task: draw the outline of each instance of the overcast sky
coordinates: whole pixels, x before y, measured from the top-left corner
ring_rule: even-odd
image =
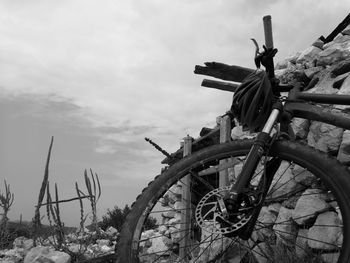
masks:
[[[328,35],[350,11],[350,0],[336,1],[240,1],[200,0],[186,1],[149,0],[145,1],[104,0],[62,0],[58,1],[38,0],[5,0],[0,2],[0,177],[0,190],[4,190],[3,180],[6,179],[15,195],[15,200],[10,213],[10,219],[19,219],[21,212],[24,220],[31,220],[43,177],[46,158],[51,136],[55,137],[49,175],[50,184],[58,183],[60,199],[75,198],[75,181],[84,188],[83,171],[90,168],[99,174],[102,187],[102,196],[98,204],[100,217],[110,208],[132,203],[145,185],[159,173],[163,156],[143,140],[148,136],[170,152],[177,150],[181,140],[187,133],[196,138],[201,128],[214,126],[216,116],[222,115],[230,106],[232,94],[200,87],[203,76],[193,75],[194,65],[210,61],[253,67],[254,46],[249,39],[255,37],[261,44],[263,40],[262,16],[272,14],[275,47],[279,49],[276,61],[306,48],[321,35]],[[66,225],[79,225],[78,202],[62,205],[62,217]],[[84,203],[87,211],[90,204]]]

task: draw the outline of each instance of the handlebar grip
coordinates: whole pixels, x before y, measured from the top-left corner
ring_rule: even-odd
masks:
[[[268,48],[273,48],[273,40],[272,29],[271,16],[269,15],[263,17],[264,34],[265,36],[265,46]]]

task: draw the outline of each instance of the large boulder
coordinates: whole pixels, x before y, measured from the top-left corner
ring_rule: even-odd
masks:
[[[320,65],[330,65],[336,62],[337,62],[350,58],[350,36],[348,35],[339,35],[333,41],[324,45],[324,50],[318,53],[319,58],[318,59],[317,64]]]
[[[107,228],[105,232],[109,237],[113,237],[118,236],[119,233],[117,229],[111,226]]]
[[[333,88],[334,80],[335,82],[334,76],[332,72],[333,67],[328,67],[330,68],[325,68],[325,69],[316,73],[313,77],[317,77],[319,79],[315,86],[305,92],[309,93],[313,93],[330,94],[335,94],[340,91],[338,90],[340,89]]]
[[[297,234],[297,229],[294,222],[293,223],[292,216],[293,210],[282,206],[279,211],[278,217],[277,218],[273,227],[273,229],[277,234],[278,232],[277,239],[277,243],[281,244],[281,243],[288,246],[289,245],[294,244]]]
[[[34,246],[33,243],[33,239],[31,239],[21,236],[22,237],[17,237],[13,242],[13,248],[23,248],[25,250],[29,250]]]
[[[336,212],[332,212],[328,211],[319,215],[313,226],[309,229],[308,236],[309,240],[308,241],[308,246],[314,249],[325,250],[336,250],[340,242],[342,231],[342,223]],[[328,227],[329,225],[334,227]]]
[[[290,163],[286,161],[283,161],[280,166],[275,175],[273,179],[271,188],[269,194],[272,199],[275,198],[279,198],[291,192],[297,188],[298,186],[297,182],[294,179],[294,175],[289,167],[290,167]]]
[[[340,146],[343,134],[343,129],[329,124],[313,121],[311,124],[307,138],[308,144],[316,149],[333,155],[337,154]]]
[[[323,50],[319,48],[314,46],[310,46],[302,52],[299,56],[296,61],[296,63],[301,64],[308,63],[312,63],[318,60],[319,56],[319,53]]]
[[[307,189],[301,196],[298,200],[295,208],[292,213],[293,220],[299,225],[303,225],[307,223],[311,220],[315,219],[319,212],[324,211],[329,208],[329,207],[328,203],[324,200],[323,195],[320,190],[316,189]]]
[[[289,68],[293,66],[291,65],[294,65],[299,57],[301,53],[302,52],[298,52],[295,54],[291,55],[287,57],[282,60],[278,61],[275,66],[275,70],[279,70]]]
[[[27,254],[24,259],[23,263],[70,263],[71,261],[70,255],[67,254],[63,252],[53,250],[48,247],[33,247]]]
[[[298,165],[294,165],[292,169],[292,172],[295,177],[294,176],[294,180],[298,183],[303,186],[310,186],[317,181],[317,179],[314,175],[313,173],[303,167],[302,167]]]
[[[23,248],[16,248],[12,249],[0,250],[0,262],[3,263],[21,263],[23,262],[24,252],[25,252]]]
[[[317,67],[312,67],[305,69],[304,74],[305,72],[306,77],[307,77],[311,80],[317,73],[324,69],[322,66],[315,66]]]
[[[345,164],[348,165],[350,164],[350,132],[349,130],[345,130],[343,134],[342,141],[340,145],[339,151],[337,157],[337,158],[340,162]]]
[[[310,121],[306,119],[298,118],[293,118],[291,123],[291,127],[293,131],[295,136],[299,139],[305,139],[308,133],[310,124]]]

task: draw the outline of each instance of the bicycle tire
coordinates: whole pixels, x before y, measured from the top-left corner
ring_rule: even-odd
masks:
[[[215,145],[198,151],[179,161],[155,178],[142,192],[132,206],[131,211],[128,215],[121,231],[119,240],[116,247],[117,263],[149,262],[172,262],[172,257],[177,258],[173,262],[216,262],[217,258],[225,259],[238,253],[233,251],[239,249],[244,254],[241,259],[233,262],[255,262],[247,260],[251,257],[257,258],[262,255],[268,257],[268,262],[279,262],[278,256],[280,248],[285,249],[281,255],[286,256],[286,250],[293,258],[295,250],[300,249],[299,244],[290,245],[286,240],[290,238],[277,230],[276,225],[283,226],[284,220],[277,224],[279,213],[272,228],[268,226],[266,230],[273,229],[274,233],[267,237],[262,234],[263,240],[251,238],[246,243],[242,243],[236,238],[239,243],[232,246],[232,242],[227,246],[226,238],[233,241],[232,237],[221,236],[221,241],[222,251],[214,251],[212,247],[208,250],[212,252],[205,251],[199,256],[200,252],[196,252],[198,257],[195,261],[193,257],[194,252],[183,260],[178,258],[179,252],[173,246],[168,244],[169,252],[153,253],[140,255],[142,249],[147,252],[143,243],[139,243],[141,236],[144,222],[148,216],[153,216],[152,209],[158,205],[159,199],[163,198],[165,193],[182,178],[191,171],[199,171],[200,167],[207,169],[210,165],[215,165],[219,160],[237,156],[245,156],[248,152],[252,145],[252,140],[239,140],[223,144]],[[349,262],[350,258],[349,242],[350,234],[350,174],[346,167],[342,165],[335,159],[310,147],[294,142],[278,140],[272,144],[268,154],[272,157],[279,157],[287,164],[293,164],[293,170],[303,168],[303,174],[312,173],[309,182],[303,182],[307,187],[311,185],[312,191],[305,188],[300,192],[294,192],[292,196],[299,196],[291,206],[295,208],[298,204],[298,200],[304,196],[305,191],[310,191],[309,196],[322,197],[327,204],[327,208],[320,211],[315,211],[308,220],[302,223],[297,224],[298,217],[288,219],[288,224],[295,225],[301,229],[306,229],[307,235],[296,235],[291,238],[297,240],[296,238],[307,239],[305,249],[312,254],[309,261],[300,261],[304,262],[335,262],[344,263]],[[327,227],[338,230],[336,244],[326,245],[324,241],[318,240],[309,232],[320,227],[323,233],[322,227]],[[320,217],[326,214],[332,216],[335,225],[329,225],[315,224]],[[284,198],[281,207],[288,207],[288,202],[293,203],[289,195]],[[255,228],[255,234],[266,226],[263,222],[263,228]],[[202,249],[199,242],[195,251]],[[263,242],[265,247],[265,253],[260,246]],[[208,254],[206,259],[202,256],[204,252]],[[207,229],[199,229],[203,234]],[[207,250],[209,245],[213,246],[212,242],[203,250]],[[332,256],[334,261],[328,261]],[[292,180],[296,181],[297,174]],[[269,245],[270,240],[275,243]],[[165,236],[169,239],[169,233]],[[266,255],[267,251],[272,254]],[[275,188],[271,186],[270,191]],[[211,191],[208,190],[204,195]],[[302,249],[301,254],[305,253]]]

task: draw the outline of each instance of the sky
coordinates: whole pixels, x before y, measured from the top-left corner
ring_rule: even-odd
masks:
[[[169,152],[177,151],[183,137],[188,134],[197,138],[201,127],[214,127],[216,117],[222,115],[230,108],[232,93],[200,87],[203,76],[193,74],[194,66],[209,61],[214,61],[254,68],[254,47],[249,38],[255,38],[261,45],[263,41],[262,16],[272,15],[274,43],[279,50],[275,62],[306,48],[321,35],[327,36],[345,17],[350,11],[350,0],[335,1],[315,0],[306,1],[200,0],[185,1],[153,0],[142,1],[128,0],[62,0],[58,1],[38,0],[2,0],[0,6],[0,191],[4,192],[5,179],[16,197],[9,213],[10,220],[19,220],[21,213],[24,220],[30,221],[33,217],[43,176],[50,140],[54,136],[49,177],[51,189],[56,182],[60,199],[76,198],[75,181],[86,192],[83,174],[85,169],[91,169],[99,175],[103,194],[97,204],[99,218],[115,206],[123,207],[132,203],[141,191],[162,169],[160,162],[165,157],[146,142],[143,137],[149,137]],[[61,204],[62,221],[68,226],[77,226],[79,222],[79,202]],[[88,202],[84,201],[85,212],[90,212]]]

